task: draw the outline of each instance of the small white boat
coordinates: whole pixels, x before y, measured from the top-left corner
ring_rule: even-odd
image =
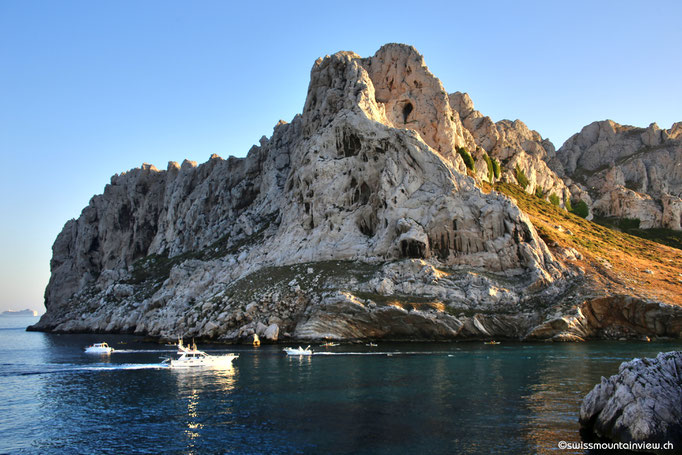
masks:
[[[375,343],[369,342],[371,343],[366,344],[366,346],[371,347],[375,347],[379,346]]]
[[[331,342],[326,342],[322,344],[321,345],[321,346],[326,347],[334,347],[339,346],[339,343]]]
[[[221,368],[226,368],[230,367],[234,359],[239,358],[238,354],[229,354],[217,356],[213,356],[209,355],[204,352],[197,349],[196,344],[194,344],[189,347],[184,346],[181,339],[178,341],[178,355],[181,356],[177,359],[166,359],[163,363],[167,364],[172,368],[194,368],[198,367]]]
[[[96,343],[85,348],[85,353],[92,354],[109,354],[115,350],[105,342],[101,343]]]
[[[496,341],[492,340],[491,341],[485,342],[484,343],[484,344],[489,345],[499,345],[501,342]]]
[[[308,345],[305,349],[299,346],[298,348],[293,348],[289,347],[283,348],[283,351],[288,355],[309,356],[311,356],[313,352],[312,351]]]

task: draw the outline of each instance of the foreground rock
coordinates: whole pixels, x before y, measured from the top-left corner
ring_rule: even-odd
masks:
[[[670,441],[678,451],[682,448],[682,351],[661,353],[654,359],[637,359],[621,364],[618,374],[602,380],[584,399],[580,411],[580,419],[581,431],[588,436],[592,435],[616,442],[647,442],[664,444]]]

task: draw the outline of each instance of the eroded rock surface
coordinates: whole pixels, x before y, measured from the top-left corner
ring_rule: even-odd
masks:
[[[503,120],[496,122],[474,109],[474,104],[467,93],[456,92],[449,95],[450,102],[456,113],[455,117],[461,120],[464,127],[468,146],[477,157],[485,153],[499,161],[502,168],[501,180],[517,183],[517,168],[527,177],[528,184],[525,190],[532,194],[542,194],[546,198],[553,194],[558,197],[562,206],[571,195],[563,180],[552,171],[547,163],[555,158],[555,148],[551,141],[542,138],[538,132],[531,130],[520,120]]]
[[[670,442],[678,452],[682,445],[682,351],[661,353],[654,359],[644,358],[622,363],[617,374],[601,381],[583,400],[580,411],[580,423],[582,431],[589,437],[591,435],[617,442],[646,442],[664,444]],[[671,450],[657,453],[678,453]]]
[[[205,164],[171,162],[162,172],[150,165],[114,176],[102,195],[94,196],[79,218],[68,222],[53,245],[52,275],[45,293],[47,312],[33,329],[69,332],[81,331],[130,332],[162,337],[193,336],[224,341],[244,340],[255,335],[270,341],[295,337],[348,339],[373,337],[418,339],[483,337],[552,338],[567,331],[565,327],[547,321],[573,314],[584,301],[582,270],[553,255],[526,216],[508,196],[480,190],[481,175],[470,175],[456,149],[479,145],[504,160],[526,166],[533,186],[564,194],[568,191],[544,163],[554,148],[520,122],[474,125],[480,116],[463,108],[465,97],[449,96],[413,47],[389,43],[368,59],[345,51],[315,61],[303,113],[288,123],[279,121],[270,138],[263,137],[244,159],[212,157]]]
[[[598,216],[639,219],[641,228],[665,227],[676,230],[682,230],[682,123],[676,123],[668,130],[662,130],[655,123],[644,129],[622,125],[608,120],[593,123],[583,128],[581,132],[571,137],[559,150],[550,164],[561,175],[581,186],[581,190],[589,194],[594,212]]]

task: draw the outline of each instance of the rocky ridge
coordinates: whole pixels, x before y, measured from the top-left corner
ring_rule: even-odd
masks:
[[[520,120],[504,120],[494,123],[490,117],[485,116],[475,109],[469,94],[458,92],[449,95],[450,102],[455,111],[455,115],[463,124],[468,147],[481,162],[485,154],[500,161],[502,170],[500,180],[507,182],[518,183],[517,168],[528,180],[526,191],[531,194],[542,194],[544,199],[553,194],[559,198],[560,205],[564,206],[566,201],[571,198],[571,193],[561,178],[546,163],[555,159],[555,148],[551,141],[542,138],[538,132],[531,130]],[[476,166],[484,171],[480,178],[486,179],[486,165]]]
[[[627,127],[608,120],[593,123],[583,128],[581,132],[569,138],[566,142],[549,161],[552,168],[568,182],[576,198],[581,198],[590,203],[593,212],[598,216],[637,219],[641,228],[663,227],[675,230],[682,230],[682,123],[676,123],[668,130],[662,130],[655,123],[646,128]]]
[[[477,114],[462,115],[462,96],[448,95],[413,47],[389,43],[368,59],[345,51],[315,61],[304,110],[289,123],[279,122],[270,138],[263,137],[244,159],[212,157],[207,163],[170,163],[163,172],[149,165],[113,177],[102,195],[94,196],[79,218],[68,222],[53,245],[52,275],[45,293],[47,312],[33,330],[127,332],[170,338],[182,335],[225,341],[243,340],[255,333],[264,338],[335,339],[381,338],[424,339],[491,337],[574,339],[584,336],[603,336],[605,332],[589,329],[596,323],[573,316],[585,304],[604,294],[560,248],[550,249],[513,199],[494,191],[483,191],[479,175],[468,172],[457,149],[479,143],[480,148],[526,168],[534,186],[566,194],[566,189],[543,164],[554,148],[519,122],[500,122],[489,133],[471,133]],[[641,327],[645,334],[659,318],[680,318],[675,306]],[[679,329],[668,321],[662,334],[679,337]],[[552,322],[568,316],[566,324]]]

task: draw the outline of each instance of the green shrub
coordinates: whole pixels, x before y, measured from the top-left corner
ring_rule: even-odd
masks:
[[[473,171],[474,171],[475,165],[474,159],[464,147],[457,147],[457,152],[462,158],[467,168]]]
[[[493,167],[493,171],[495,179],[499,179],[501,175],[501,167],[500,163],[496,158],[492,158],[491,160]]]
[[[560,201],[559,197],[555,194],[551,194],[549,197],[549,200],[552,205],[558,206],[560,205]]]
[[[528,186],[529,182],[525,174],[518,164],[516,166],[516,179],[517,181],[519,186],[525,190]]]
[[[535,191],[535,196],[541,199],[544,199],[545,195],[545,193],[542,188],[538,186]]]
[[[570,200],[570,198],[567,198],[565,201],[565,208],[568,212],[572,212],[572,208]]]
[[[585,218],[589,215],[589,208],[586,203],[582,200],[579,200],[572,209],[571,212],[580,217]]]
[[[488,171],[488,180],[493,183],[494,172],[493,165],[491,160],[487,153],[483,153],[483,158],[486,163]]]

